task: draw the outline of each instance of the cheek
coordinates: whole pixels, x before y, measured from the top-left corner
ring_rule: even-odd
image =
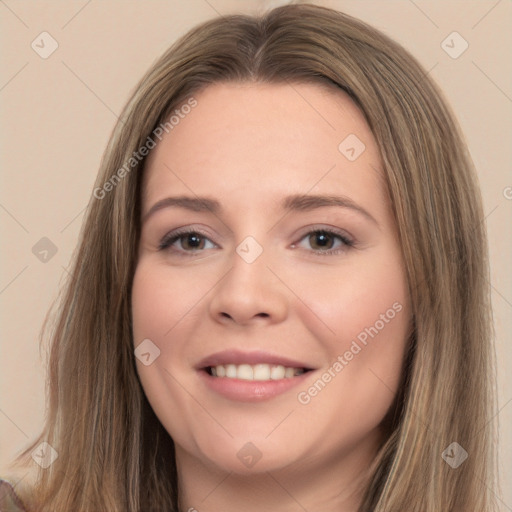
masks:
[[[140,263],[136,270],[133,282],[132,295],[132,307],[133,321],[134,341],[135,345],[145,338],[153,338],[158,339],[162,337],[163,333],[171,327],[170,322],[174,316],[173,309],[176,305],[176,301],[170,300],[170,286],[163,280],[159,278],[159,274],[157,270]]]
[[[142,260],[137,267],[134,277],[132,291],[133,343],[135,348],[144,340],[148,339],[158,347],[159,354],[150,365],[143,364],[140,360],[136,360],[137,370],[144,392],[153,410],[168,432],[172,432],[173,438],[187,442],[187,422],[183,419],[191,416],[186,413],[192,406],[178,383],[182,381],[182,377],[169,362],[183,359],[183,353],[186,347],[185,338],[182,334],[182,329],[186,322],[179,322],[186,316],[188,320],[193,313],[186,314],[191,308],[197,287],[181,285],[179,281],[169,279],[164,269],[157,265],[148,263]],[[182,414],[171,414],[178,409]]]
[[[398,257],[392,251],[383,251],[368,258],[354,258],[335,268],[328,265],[316,267],[314,272],[302,272],[300,276],[295,275],[289,270],[288,281],[294,283],[294,290],[309,309],[309,313],[305,310],[301,315],[302,319],[318,338],[326,340],[335,348],[343,348],[348,340],[359,338],[364,342],[365,336],[369,336],[368,329],[374,332],[373,326],[380,333],[386,331],[391,338],[400,338],[400,333],[407,329],[410,315],[407,281]]]
[[[185,316],[189,319],[195,315],[200,308],[195,307],[214,283],[211,273],[207,275],[203,272],[188,272],[185,279],[180,274],[172,271],[169,267],[149,261],[142,260],[137,266],[133,282],[132,295],[132,305],[134,340],[135,345],[145,338],[154,338],[163,341],[169,336],[174,328]],[[166,347],[173,344],[165,343]]]
[[[367,260],[357,259],[357,265],[336,268],[336,273],[328,266],[317,269],[314,276],[301,278],[299,294],[312,311],[303,308],[302,319],[314,336],[322,340],[329,357],[324,370],[311,387],[300,390],[303,394],[298,396],[299,402],[305,406],[314,417],[320,415],[328,409],[335,411],[329,423],[334,429],[336,421],[347,412],[351,416],[344,419],[345,429],[370,427],[379,423],[392,403],[399,386],[403,368],[403,361],[411,325],[411,315],[406,278],[395,249],[391,249]]]
[[[182,348],[178,339],[174,338],[176,322],[185,314],[184,305],[187,301],[183,290],[179,290],[179,286],[166,279],[157,265],[149,265],[142,262],[137,267],[134,277],[132,291],[133,344],[135,349],[142,343],[148,344],[148,339],[151,353],[159,354],[147,365],[143,363],[143,358],[136,361],[139,375],[145,392],[153,407],[156,401],[161,394],[161,390],[166,389],[166,395],[173,388],[165,381],[171,377],[166,372],[167,361],[179,358]],[[171,338],[174,343],[168,343]]]

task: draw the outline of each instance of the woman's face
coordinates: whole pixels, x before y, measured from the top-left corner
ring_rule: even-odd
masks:
[[[133,330],[139,376],[152,408],[176,444],[178,459],[190,458],[210,467],[238,473],[261,472],[290,466],[309,469],[348,457],[360,460],[371,457],[383,436],[379,426],[397,393],[410,323],[410,309],[406,279],[395,226],[385,189],[380,156],[373,136],[360,111],[344,92],[307,84],[282,85],[229,83],[210,86],[195,96],[196,106],[180,110],[179,119],[148,156],[143,185],[141,238],[133,287]]]

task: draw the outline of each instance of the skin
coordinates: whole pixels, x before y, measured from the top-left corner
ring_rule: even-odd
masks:
[[[180,482],[180,502],[183,510],[214,511],[357,511],[368,468],[385,436],[381,424],[398,390],[411,319],[408,291],[399,241],[384,184],[381,158],[374,138],[359,109],[344,92],[314,84],[284,84],[226,83],[212,85],[195,95],[197,106],[157,144],[148,157],[143,184],[142,211],[143,222],[132,294],[134,345],[149,337],[161,353],[149,367],[136,360],[142,386],[158,418],[175,441]],[[222,349],[263,350],[307,362],[315,368],[298,387],[263,402],[239,402],[228,399],[206,387],[194,367],[201,359]],[[395,304],[402,308],[353,358],[306,404],[298,401],[298,392],[305,391],[346,352],[364,329],[374,325]],[[326,206],[309,211],[282,211],[282,198],[291,195],[344,195],[366,210],[374,220],[349,207]],[[196,212],[172,205],[146,216],[154,204],[168,196],[208,196],[220,202],[223,213]],[[163,236],[182,226],[202,230],[200,249],[191,248],[186,236],[167,249],[158,250]],[[367,147],[355,161],[349,161],[337,146],[350,134],[355,134]],[[248,236],[253,236],[264,252],[249,265],[234,249]],[[327,246],[319,245],[312,231],[328,227],[349,236],[355,245],[347,246],[335,236],[327,238]],[[250,441],[262,456],[250,469],[236,455]]]

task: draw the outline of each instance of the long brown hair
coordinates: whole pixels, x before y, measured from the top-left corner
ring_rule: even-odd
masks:
[[[441,94],[424,69],[403,48],[378,31],[349,16],[330,9],[309,5],[286,5],[259,17],[240,15],[226,16],[202,24],[177,41],[143,77],[122,113],[104,155],[69,278],[47,337],[51,343],[47,420],[41,436],[25,451],[25,456],[44,440],[58,452],[58,457],[48,469],[42,469],[31,500],[40,511],[100,511],[119,512],[178,511],[178,484],[172,439],[159,422],[144,395],[134,364],[130,297],[140,230],[141,179],[145,159],[125,165],[160,124],[167,122],[171,112],[209,84],[230,81],[281,83],[312,82],[345,90],[361,108],[380,148],[386,182],[398,229],[411,296],[414,325],[402,385],[390,423],[388,439],[376,457],[360,512],[460,512],[493,510],[494,449],[491,418],[494,404],[492,340],[485,227],[476,175],[461,133]],[[442,455],[456,441],[469,455],[461,466],[454,469]]]

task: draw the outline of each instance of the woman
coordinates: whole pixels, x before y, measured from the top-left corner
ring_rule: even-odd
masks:
[[[493,510],[491,434],[488,423],[492,404],[490,322],[485,235],[481,203],[473,167],[456,123],[430,78],[406,51],[379,32],[346,15],[320,7],[297,5],[277,8],[261,18],[230,16],[207,22],[188,33],[160,58],[138,85],[113,134],[101,166],[73,268],[52,335],[48,419],[41,437],[25,452],[44,459],[39,484],[24,498],[30,509],[43,511],[242,510],[444,511]]]

